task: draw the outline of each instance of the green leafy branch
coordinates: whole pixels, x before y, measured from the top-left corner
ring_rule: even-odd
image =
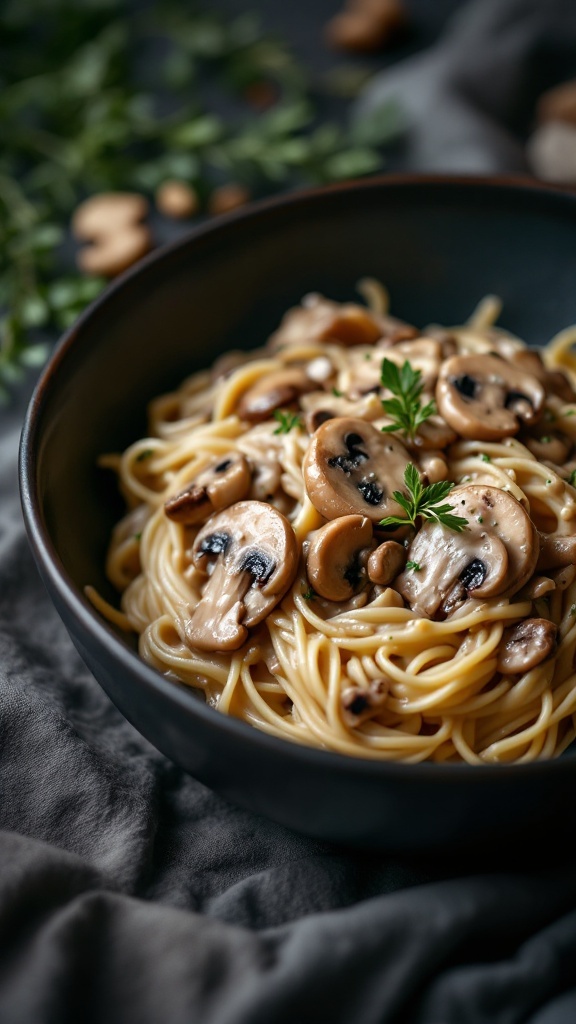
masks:
[[[457,532],[461,532],[468,524],[468,519],[453,514],[453,506],[447,503],[441,504],[453,488],[454,484],[448,481],[442,481],[423,487],[417,468],[410,462],[404,471],[404,480],[408,494],[397,491],[393,491],[393,497],[406,513],[404,517],[394,516],[385,517],[379,524],[383,526],[415,524],[418,517],[439,523]]]
[[[314,83],[283,42],[263,33],[258,17],[249,13],[230,19],[223,14],[164,0],[128,13],[110,0],[58,0],[57,11],[43,0],[7,0],[0,7],[0,120],[2,127],[0,165],[0,394],[26,367],[43,361],[50,332],[65,327],[103,286],[103,280],[85,280],[70,271],[64,230],[77,203],[93,192],[120,189],[151,191],[170,177],[192,184],[202,201],[222,181],[236,181],[258,194],[281,187],[335,180],[372,172],[382,165],[381,145],[399,132],[398,118],[388,106],[350,128],[319,122]],[[255,110],[246,99],[249,89],[263,85],[274,102],[268,111]]]
[[[437,410],[433,399],[422,407],[421,398],[423,387],[421,380],[421,371],[413,369],[410,363],[406,360],[400,369],[394,362],[384,358],[381,370],[381,383],[396,397],[382,400],[382,406],[387,415],[392,419],[393,423],[382,428],[383,432],[402,431],[409,441],[413,441],[420,426]]]

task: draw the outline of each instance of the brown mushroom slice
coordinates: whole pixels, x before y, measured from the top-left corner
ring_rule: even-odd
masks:
[[[372,344],[382,337],[383,333],[380,318],[364,307],[353,303],[341,304],[312,293],[305,298],[301,306],[294,307],[286,313],[278,329],[270,338],[267,345],[268,350],[277,351],[285,346],[315,343],[333,343],[349,346],[361,344]]]
[[[512,365],[496,355],[456,355],[443,362],[436,390],[436,399],[439,411],[448,424],[463,437],[484,440],[497,440],[517,433],[522,422],[528,425],[537,422],[544,408],[545,394],[543,385],[531,374]]]
[[[504,674],[522,674],[534,668],[550,656],[554,651],[556,647],[558,628],[555,624],[546,619],[540,618],[528,618],[504,631],[497,658],[497,670]]]
[[[388,586],[404,568],[408,553],[403,545],[394,540],[387,540],[380,544],[369,556],[367,566],[368,577],[374,583],[384,586]]]
[[[321,424],[312,437],[303,464],[304,479],[307,492],[313,505],[327,520],[355,513],[366,516],[374,523],[389,515],[403,515],[400,505],[392,498],[392,491],[403,488],[404,472],[411,457],[402,443],[388,434],[384,435],[371,424],[361,419],[346,417],[336,417]]]
[[[508,493],[496,487],[468,485],[454,490],[446,500],[457,514],[468,520],[468,527],[458,533],[439,523],[425,522],[409,549],[408,558],[419,566],[419,571],[405,571],[397,580],[395,586],[417,614],[430,618],[445,618],[469,597],[511,596],[519,590],[534,572],[539,550],[538,533],[522,505]]]
[[[547,430],[541,426],[537,432],[523,439],[526,446],[535,456],[538,461],[562,466],[568,460],[572,447],[572,440],[560,432]]]
[[[203,471],[195,479],[189,486],[178,494],[168,499],[164,506],[165,514],[174,521],[186,525],[193,525],[201,522],[214,512],[222,509],[243,499],[249,492],[252,476],[250,467],[245,457],[233,451],[216,459]]]
[[[422,451],[419,455],[419,463],[423,477],[423,484],[426,485],[442,481],[448,479],[449,473],[449,468],[443,452],[431,449]]]
[[[240,418],[252,423],[262,422],[270,418],[276,409],[292,405],[305,392],[315,389],[317,385],[308,377],[303,369],[287,367],[265,375],[253,385],[241,396],[237,409],[237,413]]]
[[[547,368],[538,350],[522,348],[509,357],[511,362],[534,375],[544,386],[547,393],[556,395],[568,404],[576,401],[576,393],[567,375],[559,369],[551,370]]]
[[[238,649],[247,639],[249,629],[261,622],[282,598],[294,580],[298,562],[298,547],[294,533],[287,519],[276,509],[264,503],[244,500],[216,514],[199,531],[192,549],[192,561],[196,569],[209,577],[202,595],[185,626],[186,636],[192,646],[204,650],[230,651]]]
[[[351,598],[363,588],[367,581],[366,565],[372,540],[372,524],[368,518],[360,515],[349,515],[334,519],[319,529],[310,541],[306,566],[308,578],[313,589],[326,600],[344,602]]]
[[[419,426],[413,441],[407,442],[410,449],[416,452],[421,452],[446,448],[458,438],[455,430],[439,415],[433,414]],[[422,395],[422,404],[426,404],[428,396]]]
[[[576,535],[568,536],[557,536],[540,532],[539,537],[539,555],[536,568],[540,572],[558,568],[576,563]]]
[[[354,727],[364,721],[384,706],[389,690],[389,680],[385,677],[372,680],[368,687],[352,686],[346,688],[341,695],[341,702],[343,718],[347,725]]]

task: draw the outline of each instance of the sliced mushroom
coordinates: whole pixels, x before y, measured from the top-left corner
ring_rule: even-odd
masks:
[[[333,520],[318,530],[310,542],[308,550],[306,568],[309,581],[314,590],[322,597],[331,601],[346,601],[363,588],[367,581],[366,565],[372,540],[372,524],[368,518],[360,515],[347,515]]]
[[[545,394],[544,388],[535,376],[512,365],[496,355],[477,355],[455,356],[445,361],[442,365],[436,390],[436,398],[439,411],[449,425],[463,437],[484,440],[495,440],[516,434],[522,422],[529,425],[537,422],[544,408]]]
[[[382,327],[379,318],[364,307],[356,304],[341,304],[327,299],[317,294],[311,294],[305,298],[301,306],[290,309],[285,315],[278,329],[270,338],[267,345],[268,350],[276,351],[286,346],[315,343],[334,343],[348,346],[362,344],[372,344],[382,337]]]
[[[193,525],[204,521],[208,516],[241,500],[247,495],[250,488],[252,475],[248,461],[236,452],[230,452],[216,459],[203,471],[195,479],[187,488],[169,499],[164,506],[165,514],[174,521],[186,525]]]
[[[442,449],[446,448],[457,439],[457,435],[453,428],[439,415],[433,414],[420,425],[414,439],[408,443],[409,449],[419,452]],[[423,405],[428,401],[428,397],[423,394],[422,399]]]
[[[426,450],[419,453],[419,462],[423,477],[423,483],[426,485],[442,481],[448,479],[449,469],[446,459],[442,451]]]
[[[522,440],[540,462],[550,463],[561,466],[568,460],[572,447],[571,439],[557,431],[548,430],[540,425],[538,429]]]
[[[523,348],[510,356],[510,361],[534,375],[544,386],[548,394],[555,394],[568,404],[576,401],[576,394],[566,374],[560,370],[548,370],[538,350]]]
[[[409,549],[408,558],[419,565],[419,572],[405,571],[397,580],[395,586],[417,614],[428,617],[445,618],[469,597],[510,596],[518,591],[534,572],[539,550],[538,533],[521,504],[508,493],[496,487],[469,485],[454,490],[446,500],[456,513],[469,521],[463,532],[457,532],[439,523],[425,522]]]
[[[342,692],[341,699],[343,718],[347,725],[354,727],[364,721],[384,705],[389,689],[389,680],[383,677],[371,681],[368,687],[352,686],[348,687]]]
[[[201,598],[186,624],[186,635],[191,645],[202,650],[236,650],[246,641],[249,628],[259,624],[282,598],[293,581],[297,570],[298,548],[294,533],[287,519],[276,509],[264,503],[244,500],[216,514],[199,531],[192,549],[192,561],[196,569],[209,577]]]
[[[539,537],[539,555],[536,569],[540,572],[570,565],[576,563],[576,535],[570,536],[557,536],[540,532]]]
[[[389,515],[403,515],[400,506],[391,496],[394,489],[402,489],[404,471],[410,459],[406,447],[389,434],[385,435],[364,420],[338,416],[322,424],[312,437],[303,465],[305,486],[312,503],[325,518],[332,519],[351,514],[365,515],[374,523]]]
[[[401,544],[394,540],[387,540],[380,544],[369,556],[367,566],[368,577],[374,583],[387,587],[405,567],[407,555],[405,547]]]
[[[554,651],[556,646],[558,627],[547,619],[539,618],[529,618],[505,630],[498,652],[497,665],[497,670],[504,674],[522,674],[534,668],[551,655]]]
[[[308,377],[303,369],[288,367],[265,375],[244,393],[240,399],[237,409],[238,416],[242,419],[252,423],[259,423],[270,418],[275,410],[291,405],[298,400],[300,395],[317,387],[315,383]]]

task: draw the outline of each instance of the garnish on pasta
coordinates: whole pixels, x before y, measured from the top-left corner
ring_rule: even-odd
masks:
[[[94,604],[118,626],[137,632],[141,656],[161,672],[201,691],[211,705],[275,736],[351,755],[386,760],[485,763],[521,761],[557,756],[574,740],[576,715],[576,390],[575,330],[565,331],[539,352],[493,324],[499,305],[489,297],[461,327],[417,327],[388,315],[385,293],[372,283],[368,306],[310,295],[285,314],[277,330],[259,351],[228,353],[149,406],[149,437],[135,442],[122,456],[105,456],[101,464],[117,468],[129,510],[113,532],[107,559],[107,575],[122,594],[120,612],[87,587]]]

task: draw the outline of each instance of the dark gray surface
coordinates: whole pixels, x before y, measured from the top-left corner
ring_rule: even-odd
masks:
[[[323,1023],[372,1024],[573,1024],[575,1019],[576,887],[573,847],[549,850],[545,835],[513,863],[502,849],[490,864],[448,858],[432,863],[357,855],[307,840],[228,805],[170,764],[124,721],[83,666],[39,583],[25,539],[16,496],[16,450],[24,399],[12,412],[0,412],[0,849],[0,1020],[5,1024],[75,1024],[79,1021],[101,1024],[242,1024]],[[573,14],[574,5],[550,6],[555,20]],[[510,169],[504,156],[497,169]],[[538,864],[546,852],[549,866]]]

